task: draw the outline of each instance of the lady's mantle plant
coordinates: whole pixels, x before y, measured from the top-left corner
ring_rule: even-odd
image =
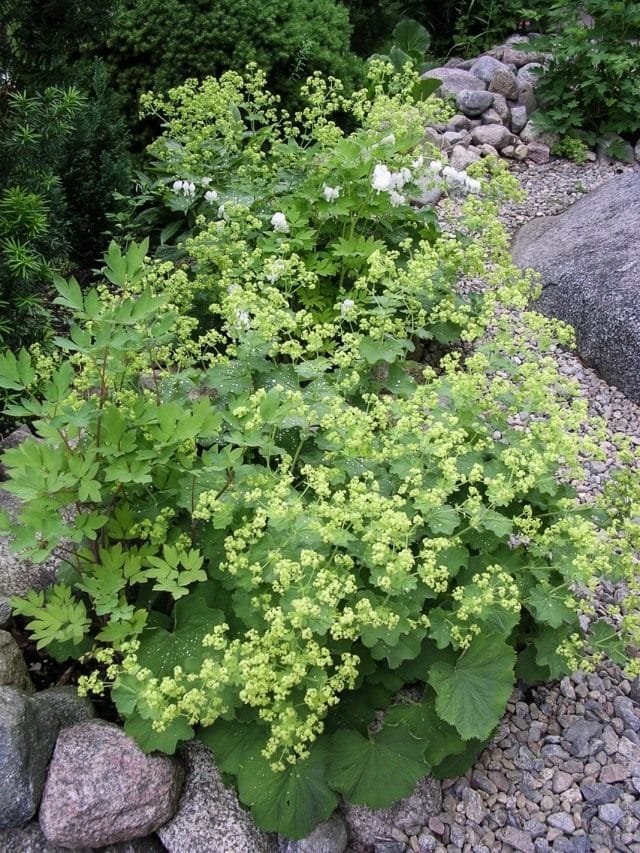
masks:
[[[164,151],[156,203],[197,209],[176,261],[146,260],[146,242],[108,251],[104,286],[83,295],[75,282],[58,281],[59,301],[74,317],[54,359],[26,353],[2,357],[1,385],[23,395],[12,413],[32,418],[38,436],[4,455],[13,476],[8,488],[25,501],[15,545],[37,560],[62,547],[69,564],[56,586],[15,601],[39,644],[60,658],[84,656],[96,664],[83,689],[110,691],[128,730],[144,748],[173,752],[179,742],[197,736],[211,746],[261,827],[299,838],[332,812],[340,797],[380,808],[409,793],[422,775],[449,776],[467,767],[496,728],[517,677],[533,682],[591,664],[605,651],[622,661],[638,626],[621,610],[617,635],[601,620],[585,638],[579,621],[602,574],[633,579],[636,564],[615,504],[610,511],[615,550],[589,507],[576,504],[568,481],[580,475],[580,454],[598,455],[597,444],[579,434],[586,406],[544,351],[562,329],[535,314],[525,315],[523,329],[539,341],[543,355],[524,356],[496,303],[524,307],[530,287],[509,264],[505,234],[497,224],[492,198],[507,181],[503,173],[464,176],[447,170],[422,143],[421,122],[426,103],[412,102],[404,85],[347,100],[317,77],[309,84],[310,110],[299,118],[300,136],[275,114],[270,125],[247,108],[247,82],[230,75],[168,96],[175,112],[154,152]],[[460,215],[447,219],[411,206],[410,198],[439,181],[449,188]],[[406,358],[418,340],[435,340],[450,349],[433,367],[408,369]],[[327,117],[333,106],[349,111],[359,126],[347,136]],[[490,287],[474,297],[455,287],[458,278],[483,275]],[[398,704],[393,697],[407,683],[418,688]],[[237,151],[228,174],[223,170],[223,152]],[[384,709],[383,726],[375,735],[369,724]],[[230,124],[206,123],[210,115],[228,114]],[[269,97],[255,89],[253,104]]]

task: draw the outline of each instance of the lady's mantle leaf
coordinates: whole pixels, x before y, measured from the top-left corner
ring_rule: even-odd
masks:
[[[197,672],[205,658],[211,654],[202,643],[203,637],[224,620],[224,615],[221,611],[209,607],[207,599],[208,589],[207,584],[201,584],[185,598],[176,603],[174,610],[175,631],[168,631],[161,627],[149,627],[142,633],[137,658],[142,667],[148,667],[158,676],[171,676],[175,667],[180,666],[187,672]]]
[[[454,664],[444,661],[437,662],[431,667],[428,680],[437,693],[436,710],[442,719],[456,727],[465,740],[473,738],[484,739],[488,736],[502,715],[514,685],[515,651],[496,636],[479,636],[474,639],[469,647]]]
[[[430,767],[423,758],[424,742],[405,726],[396,726],[383,729],[375,738],[367,738],[354,731],[340,731],[332,736],[328,779],[331,786],[340,792],[350,803],[366,805],[374,809],[386,808],[398,800],[408,796],[412,793],[418,780],[429,773]]]
[[[259,726],[243,724],[236,721],[217,720],[215,724],[201,729],[198,733],[198,738],[213,751],[217,765],[223,772],[238,775],[244,766],[259,758],[266,740],[264,731]]]
[[[535,615],[537,620],[547,624],[555,629],[559,628],[565,623],[571,624],[575,619],[575,612],[565,605],[566,591],[555,592],[549,585],[538,584],[532,588],[527,598],[527,606]]]
[[[435,694],[427,687],[421,701],[408,704],[398,704],[391,707],[385,712],[384,723],[385,729],[396,726],[405,727],[412,734],[423,741],[422,747],[423,753],[430,765],[434,767],[451,756],[461,753],[465,750],[465,743],[457,729],[440,719],[435,708]]]
[[[162,731],[156,731],[152,728],[151,720],[134,713],[126,720],[124,729],[127,734],[135,739],[138,745],[146,753],[160,751],[173,756],[179,742],[188,741],[193,738],[194,730],[183,717],[174,718]]]
[[[290,839],[299,839],[308,835],[316,825],[329,817],[338,803],[338,797],[330,788],[326,780],[327,752],[327,741],[318,740],[312,747],[309,757],[300,761],[281,772],[274,772],[265,758],[260,753],[244,763],[237,777],[240,800],[250,807],[257,824],[265,831],[278,831]]]
[[[437,779],[455,778],[461,776],[472,766],[491,738],[491,736],[483,741],[473,739],[465,742],[463,750],[456,754],[450,754],[431,770],[431,775]]]

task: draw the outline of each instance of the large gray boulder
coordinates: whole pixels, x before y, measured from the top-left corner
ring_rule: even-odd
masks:
[[[58,718],[52,706],[36,701],[13,687],[2,686],[0,693],[0,829],[20,827],[31,819],[37,810],[44,785],[48,761],[53,750],[59,728]]]
[[[423,79],[429,79],[434,78],[440,80],[441,84],[437,92],[441,97],[456,96],[461,90],[486,90],[486,84],[478,77],[468,71],[456,68],[444,67],[439,67],[429,70],[421,75]]]
[[[38,822],[34,821],[23,827],[6,830],[0,830],[0,852],[5,853],[93,853],[94,848],[84,847],[62,847],[48,842],[43,833]],[[155,836],[147,836],[147,837],[100,848],[100,853],[165,853],[165,849]]]
[[[39,805],[45,781],[47,767],[59,731],[67,726],[93,716],[93,707],[89,699],[78,697],[75,687],[54,687],[31,696],[13,686],[0,686],[0,830],[20,827],[33,817]],[[0,843],[0,851],[5,848]]]
[[[543,291],[535,307],[542,312],[571,324],[576,332],[578,354],[609,383],[615,385],[634,401],[640,401],[640,239],[640,172],[629,172],[614,178],[581,199],[560,215],[533,220],[520,229],[512,245],[512,256],[517,266],[533,268],[541,274]]]
[[[11,634],[5,630],[0,630],[0,686],[9,686],[27,694],[34,693],[35,689],[32,682],[21,650]]]

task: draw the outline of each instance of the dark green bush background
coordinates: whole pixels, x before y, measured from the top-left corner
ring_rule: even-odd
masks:
[[[392,30],[402,17],[413,18],[429,30],[432,45],[426,62],[437,65],[448,55],[476,55],[516,30],[541,30],[557,58],[539,89],[548,126],[592,144],[601,135],[620,132],[633,142],[638,129],[640,3],[587,0],[580,4],[534,0],[241,0],[0,0],[0,136],[4,151],[0,167],[0,194],[5,193],[0,239],[20,236],[43,261],[38,270],[18,281],[5,264],[2,273],[3,329],[13,326],[22,333],[12,338],[0,329],[0,341],[13,344],[43,337],[46,328],[37,301],[46,301],[51,272],[75,273],[88,282],[107,244],[113,215],[127,209],[121,202],[131,191],[132,160],[144,169],[144,146],[158,134],[158,125],[138,121],[138,96],[151,89],[162,92],[192,76],[218,75],[229,69],[241,70],[252,60],[267,71],[269,88],[280,95],[285,106],[296,108],[299,82],[316,69],[340,77],[348,88],[362,84],[365,57],[389,50]],[[74,86],[82,95],[82,102],[63,123],[47,112],[45,89]],[[37,142],[15,136],[20,116],[9,108],[11,92],[23,92],[41,102],[32,106],[33,131],[45,135]],[[27,217],[46,216],[46,226],[28,243]],[[32,194],[21,211],[5,192],[17,188]],[[594,16],[595,28],[587,30],[577,17],[580,9]],[[34,322],[25,325],[20,299]]]

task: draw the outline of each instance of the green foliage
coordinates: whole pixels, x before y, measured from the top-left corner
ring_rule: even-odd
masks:
[[[429,673],[429,682],[437,694],[436,709],[441,719],[455,727],[466,741],[472,738],[483,740],[489,736],[502,712],[512,691],[515,656],[514,650],[499,639],[490,635],[476,637],[458,660],[451,663],[445,659],[434,664]]]
[[[20,89],[41,90],[51,86],[67,86],[77,81],[73,66],[81,50],[104,34],[110,15],[111,3],[106,0],[0,0],[0,68],[7,74],[12,85]]]
[[[9,94],[7,111],[0,115],[0,258],[0,299],[3,309],[3,319],[0,328],[0,341],[7,346],[18,346],[40,338],[45,334],[49,322],[46,301],[54,270],[64,265],[67,253],[64,198],[59,173],[66,143],[73,131],[73,123],[83,105],[82,94],[75,88],[62,89],[53,87],[33,96],[17,93]]]
[[[271,216],[276,198],[282,212],[297,228],[295,251],[306,258],[307,271],[325,272],[325,279],[335,281],[335,269],[344,263],[342,283],[355,277],[379,245],[376,240],[399,242],[413,231],[417,237],[433,233],[434,217],[430,210],[416,211],[392,204],[401,196],[362,190],[363,174],[371,172],[378,158],[371,146],[371,131],[356,133],[345,139],[342,131],[324,116],[352,110],[376,128],[374,143],[384,140],[384,149],[391,151],[396,137],[383,131],[398,110],[399,93],[380,99],[373,110],[365,90],[346,98],[339,81],[314,75],[301,89],[309,104],[291,117],[264,88],[265,76],[255,68],[246,78],[229,71],[219,79],[208,78],[200,84],[192,80],[163,96],[143,98],[144,109],[163,119],[164,133],[147,149],[153,160],[147,172],[137,174],[141,191],[133,201],[133,223],[122,215],[126,235],[135,237],[153,228],[163,256],[176,257],[175,243],[180,244],[191,234],[200,217],[227,220],[234,210],[255,216]],[[442,111],[435,101],[424,101],[405,114],[402,143],[405,170],[422,136],[423,122]],[[393,84],[392,68],[377,62],[372,69],[372,87],[380,92]],[[406,84],[422,100],[431,81],[417,81],[414,72],[407,68]],[[331,296],[318,287],[315,293],[305,290],[304,297],[324,302]],[[225,253],[229,252],[227,232],[213,235]],[[330,197],[338,172],[345,174],[336,198]],[[433,185],[431,178],[423,173],[417,180]],[[281,239],[275,234],[271,246],[272,252]],[[297,127],[295,143],[291,129],[293,121]],[[318,147],[326,149],[323,160],[318,155]],[[393,230],[393,224],[403,222],[403,229]]]
[[[351,43],[354,50],[359,56],[365,57],[379,51],[388,50],[389,36],[396,24],[403,18],[407,17],[415,19],[424,25],[428,24],[424,17],[432,18],[430,9],[427,14],[426,4],[420,0],[413,0],[413,2],[402,2],[402,0],[343,0],[343,4],[349,9],[349,19],[352,29]]]
[[[517,674],[553,678],[611,650],[620,660],[640,629],[624,612],[617,633],[598,625],[592,641],[581,633],[579,615],[591,609],[590,594],[602,574],[623,578],[636,593],[637,541],[622,518],[635,492],[626,485],[599,510],[576,502],[569,482],[581,475],[581,459],[600,453],[597,423],[592,438],[584,437],[585,402],[543,349],[567,331],[537,314],[524,314],[520,332],[541,342],[533,354],[514,337],[511,313],[495,311],[498,304],[525,308],[531,285],[510,263],[507,236],[497,222],[495,201],[511,183],[497,164],[480,165],[475,179],[445,170],[421,141],[428,101],[414,100],[412,74],[390,82],[387,67],[374,64],[371,90],[348,98],[317,76],[305,86],[309,103],[295,130],[259,85],[232,74],[168,94],[165,132],[151,150],[164,172],[155,205],[186,217],[190,205],[199,205],[173,260],[147,258],[148,243],[112,244],[105,258],[104,283],[84,294],[76,281],[56,280],[58,307],[72,314],[67,335],[57,338],[58,358],[43,363],[26,354],[0,358],[0,386],[22,396],[9,412],[32,419],[38,436],[5,453],[10,490],[24,501],[14,545],[38,561],[64,541],[70,565],[54,590],[12,602],[54,654],[79,656],[91,643],[96,669],[80,686],[99,692],[106,684],[130,734],[146,749],[173,752],[183,739],[202,737],[262,828],[301,838],[330,813],[341,796],[379,808],[407,794],[422,775],[464,772],[500,721]],[[450,351],[430,368],[408,370],[406,357],[419,339],[443,341]],[[446,182],[451,199],[438,214],[412,208],[410,196],[436,181]],[[456,290],[457,279],[484,276],[488,288],[475,296]],[[346,135],[329,117],[336,109],[349,114],[356,129]],[[407,683],[413,686],[403,705],[392,700]],[[216,205],[204,205],[204,192],[217,192]]]
[[[82,270],[85,277],[103,253],[110,220],[122,206],[113,195],[127,193],[131,182],[131,165],[129,151],[130,138],[121,110],[120,100],[109,84],[106,68],[102,62],[95,62],[80,79],[86,94],[83,105],[76,118],[73,132],[68,138],[60,168],[61,187],[64,193],[66,210],[66,230],[72,268]]]
[[[327,782],[327,771],[330,752],[328,742],[320,740],[315,743],[307,756],[294,765],[275,772],[261,753],[260,748],[252,750],[236,770],[239,791],[243,802],[250,806],[255,819],[267,831],[279,831],[291,838],[305,837],[309,828],[328,818],[338,804],[340,798]]]
[[[564,157],[576,163],[580,164],[584,163],[587,159],[588,148],[582,140],[574,136],[565,136],[553,146],[552,153],[557,156]]]
[[[150,90],[165,92],[188,79],[220,74],[229,69],[243,71],[248,62],[254,62],[267,72],[270,88],[289,103],[296,96],[299,78],[317,70],[332,74],[352,85],[362,79],[361,64],[349,47],[350,28],[346,9],[335,0],[228,0],[202,4],[188,4],[175,0],[120,0],[116,7],[104,53],[117,91],[124,96],[130,127],[136,123],[139,97]]]
[[[517,32],[539,31],[546,29],[549,19],[549,4],[540,0],[484,0],[457,0],[451,7],[453,37],[455,50],[469,56],[473,56],[500,43],[502,39]]]
[[[112,196],[115,189],[125,193],[129,183],[127,136],[116,98],[108,87],[104,66],[81,59],[80,52],[103,33],[109,10],[103,0],[20,2],[1,0],[0,66],[5,75],[0,94],[0,198],[3,244],[0,250],[0,296],[5,314],[0,340],[12,347],[45,337],[52,271],[82,270],[85,280],[92,265],[102,253],[108,213],[116,210]]]
[[[429,31],[432,42],[432,53],[438,57],[453,52],[470,56],[476,56],[483,51],[498,44],[503,38],[516,32],[546,27],[548,4],[538,0],[456,0],[410,0],[406,3],[399,0],[374,0],[370,3],[363,0],[345,0],[353,29],[352,44],[358,55],[367,56],[377,51],[387,52],[389,48],[389,35],[396,24],[403,18],[414,19]]]
[[[84,603],[76,598],[69,587],[61,584],[56,584],[49,588],[46,593],[31,591],[21,601],[17,603],[21,614],[30,618],[30,629],[38,648],[48,647],[51,652],[59,655],[63,660],[73,654],[88,650],[91,646],[86,637],[90,624]]]
[[[392,35],[392,45],[387,55],[374,54],[372,58],[384,60],[391,63],[395,71],[400,73],[407,62],[411,62],[420,74],[429,66],[424,60],[432,39],[427,30],[415,20],[404,18],[394,27]],[[433,88],[425,94],[431,94],[438,86],[439,82],[429,81]],[[421,81],[426,84],[428,81]]]
[[[640,114],[637,107],[640,93],[640,2],[605,2],[601,0],[586,0],[581,6],[579,15],[574,4],[559,1],[551,6],[549,13],[552,24],[552,34],[536,43],[554,55],[535,89],[541,103],[535,119],[537,126],[553,130],[563,136],[576,137],[591,146],[604,135],[615,134],[634,139],[640,129]]]

